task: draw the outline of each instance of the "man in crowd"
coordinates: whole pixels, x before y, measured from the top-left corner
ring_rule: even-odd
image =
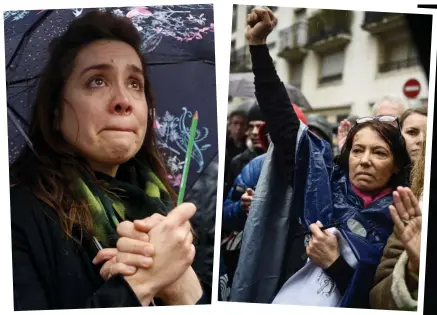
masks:
[[[318,136],[325,140],[330,144],[332,149],[333,136],[332,127],[332,126],[322,115],[316,114],[311,114],[307,116],[308,126],[309,130]]]
[[[247,149],[246,143],[246,139],[247,119],[245,111],[236,111],[232,112],[229,118],[228,135],[226,143],[226,151],[230,159],[234,158],[237,155],[243,152]]]
[[[387,115],[391,116],[400,117],[407,108],[408,107],[405,101],[402,99],[393,95],[387,95],[376,101],[372,109],[373,116],[378,116]]]
[[[253,199],[255,195],[256,185],[260,176],[266,154],[261,154],[250,161],[241,171],[232,185],[232,187],[224,203],[222,223],[222,232],[223,236],[221,254],[221,274],[220,285],[225,287],[220,290],[219,300],[226,301],[228,296],[239,257],[243,232],[247,217],[249,213]],[[258,141],[264,152],[269,148],[270,140],[265,123],[262,123],[258,129]],[[308,122],[302,110],[296,105],[292,104],[299,119],[307,126]]]
[[[246,112],[237,110],[231,113],[229,119],[228,129],[228,133],[226,141],[225,164],[225,174],[224,178],[226,179],[232,159],[236,156],[242,153],[247,149],[246,140],[247,120],[247,116]],[[224,199],[226,196],[226,194],[229,189],[227,186],[228,183],[225,180],[224,193]]]
[[[230,188],[234,182],[238,175],[245,166],[254,158],[265,152],[262,146],[258,135],[260,126],[264,123],[261,111],[257,103],[251,107],[248,113],[247,119],[248,123],[248,128],[246,134],[248,138],[248,147],[245,151],[238,155],[234,157],[230,163],[225,179],[225,187],[224,192],[226,196]]]

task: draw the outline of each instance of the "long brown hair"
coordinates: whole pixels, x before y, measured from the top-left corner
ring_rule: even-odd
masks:
[[[66,32],[53,40],[50,44],[50,57],[41,78],[33,107],[33,111],[28,134],[33,145],[34,151],[27,147],[10,168],[11,184],[25,185],[39,199],[56,210],[61,222],[62,228],[66,235],[74,239],[73,229],[78,227],[81,233],[91,233],[93,226],[92,218],[86,202],[77,198],[73,186],[77,179],[85,175],[96,178],[87,161],[70,146],[56,128],[62,109],[63,90],[66,82],[73,70],[75,60],[78,53],[83,47],[98,40],[111,40],[122,41],[133,47],[141,60],[145,80],[144,89],[148,107],[148,120],[145,140],[135,158],[147,163],[163,183],[169,192],[174,203],[175,195],[169,183],[166,168],[158,152],[156,135],[153,126],[155,105],[147,72],[147,63],[141,52],[141,36],[129,19],[117,16],[110,13],[94,10],[72,22]]]
[[[423,192],[424,181],[425,169],[425,161],[426,143],[426,139],[424,139],[423,145],[420,157],[419,158],[413,165],[413,166],[411,174],[411,189],[414,195],[419,199],[421,196]]]

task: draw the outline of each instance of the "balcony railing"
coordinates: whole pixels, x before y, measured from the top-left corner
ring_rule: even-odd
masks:
[[[416,66],[420,65],[420,62],[417,56],[412,58],[404,59],[405,60],[392,61],[380,64],[378,69],[380,73],[385,73],[387,72],[399,70]]]
[[[308,24],[304,22],[298,22],[289,27],[284,29],[279,32],[279,45],[278,56],[282,57],[286,59],[291,62],[300,62],[307,53],[306,45],[308,40]]]
[[[286,48],[291,49],[299,47],[303,47],[307,44],[308,36],[308,24],[304,22],[298,22],[287,28],[280,31],[279,34],[280,41],[279,42],[279,50],[282,50]]]
[[[350,27],[343,25],[337,25],[330,29],[321,28],[316,32],[315,32],[310,35],[308,41],[308,45],[312,45],[320,41],[329,39],[331,37],[335,37],[339,35],[351,35]]]
[[[366,25],[374,23],[382,22],[385,19],[389,19],[397,17],[403,14],[399,13],[395,13],[381,12],[365,12],[363,26]]]
[[[353,12],[340,10],[322,10],[310,17],[308,24],[308,41],[307,46],[311,49],[318,53],[327,53],[342,49],[351,41],[351,24]]]
[[[401,27],[406,25],[404,17],[404,14],[400,13],[376,12],[365,12],[364,19],[361,28],[373,34],[381,33],[389,31],[395,31]]]

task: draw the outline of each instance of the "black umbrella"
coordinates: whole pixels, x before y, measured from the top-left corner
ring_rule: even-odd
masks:
[[[229,79],[229,97],[234,97],[255,98],[254,74],[250,72],[246,72],[244,73],[234,73],[230,74]],[[302,108],[311,109],[311,106],[306,98],[300,90],[300,89],[295,86],[289,84],[285,84],[285,88],[289,97],[291,102],[296,105]]]
[[[110,11],[116,14],[129,17],[142,35],[144,41],[142,50],[150,65],[150,79],[158,106],[157,113],[157,127],[161,139],[160,143],[167,155],[169,166],[176,175],[172,180],[176,189],[178,188],[178,178],[182,172],[189,127],[192,115],[195,111],[199,111],[199,124],[187,186],[191,187],[207,165],[218,154],[215,79],[213,5],[203,4],[187,5],[114,8],[104,8],[99,10]],[[25,11],[8,11],[4,13],[8,122],[9,150],[9,160],[11,164],[26,145],[31,145],[27,140],[26,133],[39,77],[48,59],[48,45],[51,39],[59,35],[66,30],[70,22],[91,9],[63,9],[59,10]]]

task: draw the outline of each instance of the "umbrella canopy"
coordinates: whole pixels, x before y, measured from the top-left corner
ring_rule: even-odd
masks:
[[[228,116],[237,111],[239,112],[243,112],[248,113],[250,109],[254,106],[258,104],[255,98],[249,98],[241,103],[233,105],[228,108]]]
[[[254,76],[253,73],[231,73],[229,79],[229,96],[234,97],[239,97],[254,98],[255,96]],[[291,102],[297,105],[302,108],[311,109],[311,106],[305,97],[300,90],[296,87],[292,85],[285,85],[288,94]]]
[[[178,178],[182,172],[185,157],[189,128],[194,111],[199,111],[199,124],[193,151],[193,155],[187,187],[191,187],[202,171],[218,153],[217,142],[214,41],[213,5],[186,5],[114,8],[103,8],[99,9],[130,18],[140,33],[143,40],[142,51],[149,63],[149,74],[157,105],[157,131],[160,137],[160,144],[166,153],[169,166],[175,175],[172,179],[175,188],[178,189]],[[92,9],[77,9],[30,11],[8,11],[4,13],[5,45],[8,119],[9,155],[10,164],[14,161],[24,147],[29,144],[26,140],[26,134],[39,77],[48,59],[48,44],[53,38],[62,34],[67,28],[71,21]]]

